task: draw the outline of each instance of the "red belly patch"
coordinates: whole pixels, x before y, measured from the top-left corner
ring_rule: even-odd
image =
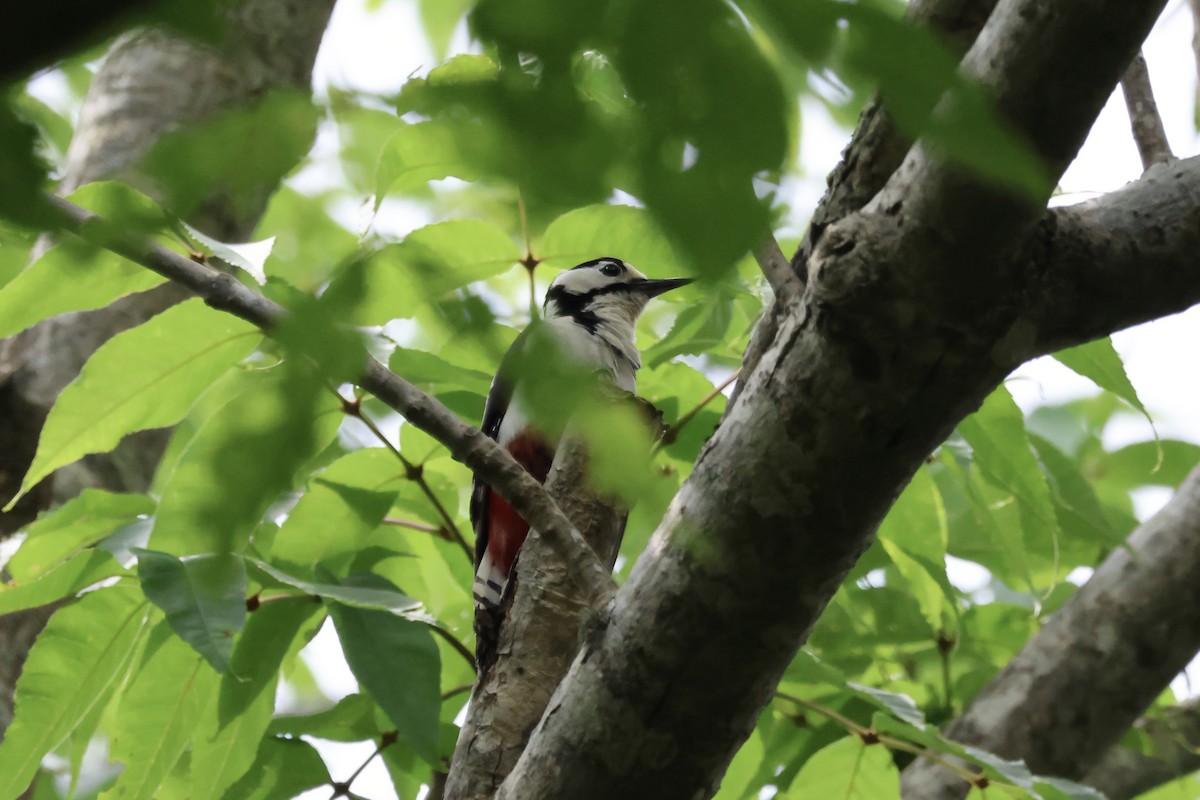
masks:
[[[487,549],[496,568],[507,576],[519,550],[527,537],[529,526],[504,499],[489,488],[487,492]],[[506,444],[506,448],[516,461],[540,483],[545,482],[554,457],[554,450],[542,436],[530,428],[526,428]]]

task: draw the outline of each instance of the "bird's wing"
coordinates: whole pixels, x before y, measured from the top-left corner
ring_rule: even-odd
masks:
[[[487,398],[481,426],[482,433],[497,441],[502,421],[511,401],[520,357],[528,342],[532,325],[519,334],[502,359]],[[474,476],[469,511],[475,538],[475,567],[481,563],[487,545],[486,514],[487,495],[489,488],[486,483]]]

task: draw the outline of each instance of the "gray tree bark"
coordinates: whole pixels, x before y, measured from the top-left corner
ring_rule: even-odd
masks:
[[[807,262],[808,286],[800,309],[787,314],[624,587],[617,593],[610,622],[587,640],[498,798],[702,797],[713,793],[726,766],[825,604],[871,538],[882,516],[921,462],[1009,371],[1051,338],[1023,316],[1038,273],[1012,254],[1039,226],[1043,204],[982,183],[919,143],[865,209],[828,227]],[[1042,158],[1052,179],[1065,168],[1159,12],[1163,3],[1001,0],[962,65],[991,93],[1000,112]],[[1197,286],[1178,302],[1195,302]],[[1060,293],[1046,304],[1071,301]]]
[[[1149,743],[1149,753],[1144,753],[1119,745],[1112,748],[1084,775],[1083,782],[1102,791],[1109,800],[1128,800],[1178,778],[1200,770],[1200,699],[1195,699],[1167,711],[1160,717],[1142,720],[1134,726],[1139,735]]]
[[[331,12],[334,0],[246,0],[228,8],[228,35],[217,49],[154,30],[130,31],[115,42],[90,87],[68,158],[68,168],[60,189],[65,192],[95,179],[117,177],[151,188],[138,171],[138,160],[166,133],[254,101],[277,89],[308,91],[317,48]],[[56,317],[0,344],[0,502],[13,496],[31,460],[43,421],[58,392],[77,374],[84,361],[108,338],[151,317],[185,295],[175,287],[168,286],[120,300],[106,309]],[[47,480],[9,513],[0,515],[0,534],[12,533],[53,502],[65,500],[86,486],[132,491],[145,490],[166,440],[165,432],[148,432],[130,437],[112,454],[89,457]],[[11,718],[13,682],[30,644],[49,614],[48,608],[0,618],[0,638],[5,644],[0,672],[0,735]],[[274,186],[263,185],[257,197],[213,197],[190,222],[221,240],[238,241],[252,230]]]
[[[1020,652],[973,700],[967,710],[944,731],[948,737],[1010,759],[1023,759],[1035,773],[1079,779],[1084,777],[1200,649],[1200,468],[1196,468],[1166,507],[1130,535],[1127,548],[1115,549],[1084,586],[1077,591]],[[916,800],[949,800],[967,795],[967,782],[927,760],[918,760],[905,770],[902,780],[904,796]]]

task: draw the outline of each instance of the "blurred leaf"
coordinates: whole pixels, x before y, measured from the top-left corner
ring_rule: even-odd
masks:
[[[30,650],[15,689],[15,716],[0,745],[0,798],[17,798],[31,782],[44,756],[59,745],[101,699],[107,697],[106,689],[123,674],[146,622],[148,605],[132,583],[85,594],[79,601],[54,613]]]
[[[437,764],[438,717],[440,708],[439,684],[441,668],[437,647],[427,626],[383,611],[375,611],[331,602],[330,609],[347,661],[360,684],[372,697],[396,727],[400,738],[408,742],[421,757],[432,764]],[[370,583],[388,585],[386,581],[376,578]],[[365,592],[369,587],[347,586]]]
[[[285,185],[275,192],[253,235],[257,239],[274,239],[274,245],[263,267],[269,278],[285,280],[302,291],[314,291],[325,284],[336,267],[353,255],[359,248],[359,238],[341,226],[330,214],[327,206],[333,199],[328,196],[312,196],[294,191]]]
[[[647,210],[625,205],[593,205],[571,211],[557,218],[548,225],[538,245],[536,253],[546,267],[565,270],[583,262],[608,255],[627,261],[652,277],[686,277],[674,248]]]
[[[168,625],[218,672],[227,673],[233,646],[233,637],[244,627],[246,615],[246,578],[244,565],[240,557],[232,554],[215,554],[195,556],[182,560],[171,555],[139,548],[135,551],[138,556],[138,573],[146,598],[164,611]]]
[[[458,387],[486,397],[490,389],[492,376],[482,371],[466,368],[450,362],[428,352],[398,346],[393,352],[389,360],[389,368],[411,383],[435,391],[443,391],[448,387]]]
[[[313,566],[320,563],[331,569],[344,568],[361,545],[361,539],[381,522],[391,505],[400,481],[404,480],[403,471],[394,454],[383,448],[369,448],[356,451],[342,457],[310,479],[307,490],[285,520],[271,547],[271,560],[301,568],[308,575]]]
[[[191,800],[207,800],[226,797],[226,790],[252,767],[259,745],[271,720],[275,704],[275,692],[281,666],[285,660],[295,658],[299,650],[316,631],[324,617],[319,606],[302,600],[265,603],[251,615],[234,650],[229,670],[221,679],[217,702],[208,704],[197,729],[191,755],[191,784],[188,796]]]
[[[806,797],[839,798],[843,800],[900,800],[899,774],[887,748],[881,745],[866,745],[858,737],[850,736],[826,746],[804,764],[792,785],[796,791]]]
[[[214,192],[233,208],[223,213],[239,218],[242,204],[257,203],[265,199],[264,188],[274,186],[307,154],[315,135],[318,113],[306,93],[276,91],[261,98],[256,104],[222,112],[161,137],[141,162],[141,168],[153,179],[165,198],[164,204],[180,217],[190,218],[202,203],[210,202]]]
[[[456,220],[427,226],[412,233],[399,244],[387,246],[375,252],[365,265],[365,302],[357,311],[355,318],[360,325],[382,324],[392,319],[411,316],[423,305],[451,291],[499,274],[513,267],[521,256],[511,237],[502,230],[488,223],[475,220]]]
[[[445,59],[452,35],[470,6],[469,0],[420,0],[418,4],[422,25],[428,40],[433,48],[435,57],[439,60]]]
[[[36,210],[39,206],[38,193],[47,183],[47,166],[37,154],[38,130],[19,113],[6,97],[0,104],[0,174],[5,175],[5,187],[0,196],[0,217],[6,217],[21,225],[36,228],[46,227]]]
[[[30,581],[110,534],[118,528],[143,516],[154,514],[155,502],[145,495],[115,493],[93,488],[84,488],[82,492],[52,511],[45,513],[25,529],[26,537],[18,550],[4,567],[18,581]]]
[[[104,550],[89,550],[71,556],[31,581],[0,588],[0,615],[12,613],[19,610],[38,607],[75,594],[83,589],[112,576],[125,574],[126,570]]]
[[[704,303],[689,305],[679,313],[671,330],[656,344],[643,352],[643,360],[650,368],[655,368],[678,355],[703,353],[722,342],[726,337],[731,320],[732,298],[724,293],[718,293],[716,297],[708,297]]]
[[[351,694],[338,701],[333,707],[323,711],[304,715],[285,715],[277,717],[270,723],[268,732],[273,735],[286,735],[294,737],[305,735],[337,742],[354,742],[372,738],[380,733],[375,722],[375,704],[367,695]]]
[[[178,555],[242,549],[251,532],[280,493],[293,485],[296,474],[334,438],[340,418],[339,403],[317,378],[300,365],[285,366],[239,376],[242,390],[199,428],[162,485],[162,496],[149,545],[153,549]]]
[[[387,195],[392,192],[406,194],[426,187],[428,182],[452,176],[465,180],[474,180],[476,176],[474,171],[465,161],[459,149],[453,132],[440,122],[432,121],[412,124],[402,123],[395,134],[387,141],[380,153],[375,180],[375,207],[376,212]]]
[[[261,336],[255,327],[228,314],[216,314],[199,299],[192,299],[166,310],[139,326],[115,335],[90,357],[80,373],[59,395],[40,434],[38,451],[12,504],[51,472],[87,454],[112,450],[124,436],[136,431],[173,425],[182,418],[199,393],[255,348]]]
[[[115,716],[111,744],[111,756],[125,764],[115,786],[101,794],[101,800],[150,800],[184,752],[191,739],[206,706],[211,703],[218,677],[193,648],[172,633],[166,623],[161,622],[151,630],[143,662],[137,666],[120,700],[119,711]]]
[[[1165,486],[1173,488],[1179,486],[1200,461],[1200,445],[1178,440],[1162,440],[1136,443],[1117,449],[1104,460],[1102,479],[1126,490],[1148,485]]]
[[[1113,346],[1110,338],[1106,337],[1052,354],[1055,359],[1076,373],[1092,381],[1099,387],[1116,395],[1128,403],[1145,417],[1153,429],[1153,422],[1147,410],[1141,401],[1126,374],[1123,362]]]
[[[312,745],[302,740],[270,737],[263,740],[258,749],[252,766],[239,781],[229,788],[224,796],[226,800],[292,800],[308,790],[328,785],[333,781],[321,757]]]

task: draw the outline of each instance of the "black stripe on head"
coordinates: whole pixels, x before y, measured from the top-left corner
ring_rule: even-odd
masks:
[[[580,269],[597,267],[605,263],[613,263],[625,267],[625,263],[619,259],[612,257],[603,257],[582,263],[572,268],[571,271]]]
[[[584,308],[596,294],[597,290],[582,294],[569,293],[563,286],[552,286],[546,294],[546,304],[552,301],[556,304],[562,316],[568,316],[591,333],[595,333],[601,321],[594,311]]]

